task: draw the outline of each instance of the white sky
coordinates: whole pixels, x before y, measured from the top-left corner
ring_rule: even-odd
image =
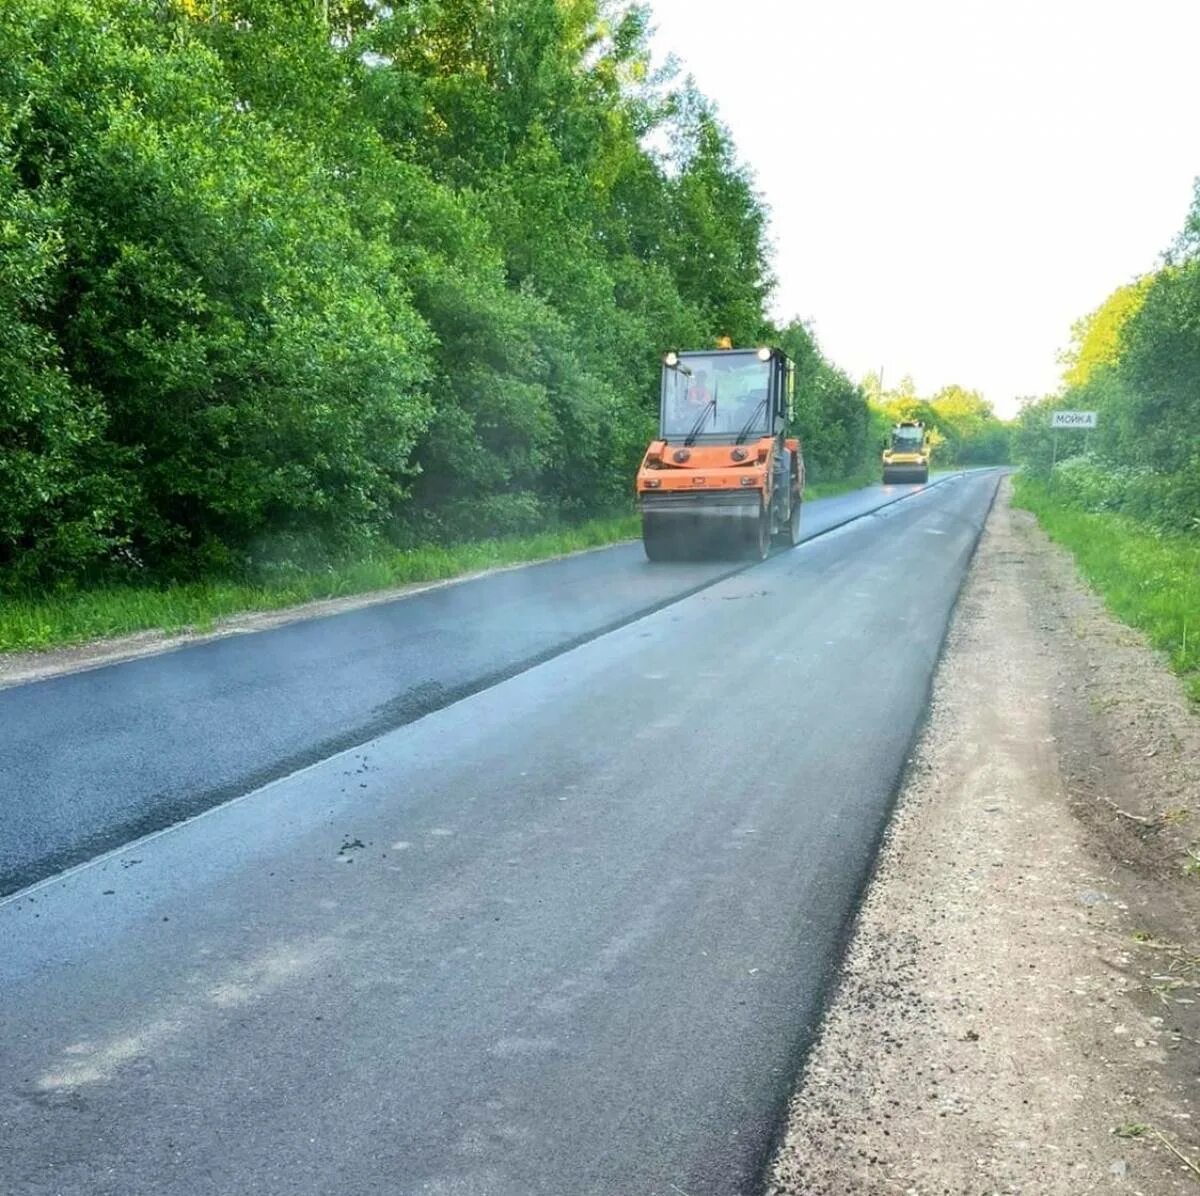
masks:
[[[888,388],[910,373],[923,395],[952,382],[981,389],[1003,415],[1013,413],[1017,396],[1054,390],[1072,321],[1096,307],[1116,286],[1153,267],[1183,225],[1200,165],[1200,3],[1195,0],[784,0],[651,0],[658,60],[672,52],[719,109],[770,208],[778,284],[774,313],[811,320],[826,354],[855,378],[882,366]]]

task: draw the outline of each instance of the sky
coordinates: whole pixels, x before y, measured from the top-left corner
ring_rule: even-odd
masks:
[[[953,383],[981,390],[1003,416],[1015,412],[1017,398],[1056,390],[1072,322],[1098,306],[1114,288],[1155,267],[1182,227],[1200,170],[1200,2],[1196,0],[986,0],[651,0],[656,60],[672,55],[717,107],[769,208],[776,274],[775,317],[810,321],[827,356],[856,379],[882,368],[887,389],[909,374],[923,395]]]

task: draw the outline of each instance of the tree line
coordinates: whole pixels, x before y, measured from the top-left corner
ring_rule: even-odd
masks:
[[[1121,511],[1166,532],[1200,533],[1200,183],[1183,229],[1157,271],[1119,287],[1093,312],[1076,323],[1065,359],[1064,386],[1060,394],[1025,404],[1014,431],[1014,449],[1026,472],[1052,485],[1057,493],[1089,509]],[[1094,431],[1051,432],[1050,417],[1058,409],[1096,410],[1099,424]]]
[[[894,390],[884,391],[878,374],[870,374],[865,381],[864,386],[879,426],[885,434],[891,425],[902,420],[918,420],[928,428],[934,466],[974,466],[1006,463],[1009,459],[1011,426],[997,416],[991,403],[978,391],[955,384],[944,387],[928,398],[919,397],[912,378],[906,376]]]
[[[772,329],[764,311],[772,284],[765,207],[711,105],[696,87],[652,66],[646,10],[599,0],[419,0],[387,7],[362,0],[6,0],[0,13],[0,585],[39,588],[134,576],[167,579],[318,562],[369,548],[515,533],[628,506],[633,468],[656,423],[659,354],[664,348],[779,339],[800,363],[800,422],[817,476],[850,473],[873,450],[864,393],[827,362],[803,325]]]

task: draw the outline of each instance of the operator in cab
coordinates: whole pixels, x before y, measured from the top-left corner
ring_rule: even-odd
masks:
[[[690,381],[686,395],[687,401],[692,404],[701,405],[709,403],[713,396],[708,383],[708,375],[706,370],[698,370]]]

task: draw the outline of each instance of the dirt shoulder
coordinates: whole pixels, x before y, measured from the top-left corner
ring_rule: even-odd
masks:
[[[1200,719],[1188,709],[1177,681],[1137,634],[1113,620],[1027,513],[1011,509],[1007,481],[979,546],[936,679],[930,720],[915,754],[877,874],[864,903],[841,981],[799,1087],[768,1187],[771,1196],[801,1196],[1138,1193],[1200,1195],[1200,875],[1191,854],[1200,838]]]

